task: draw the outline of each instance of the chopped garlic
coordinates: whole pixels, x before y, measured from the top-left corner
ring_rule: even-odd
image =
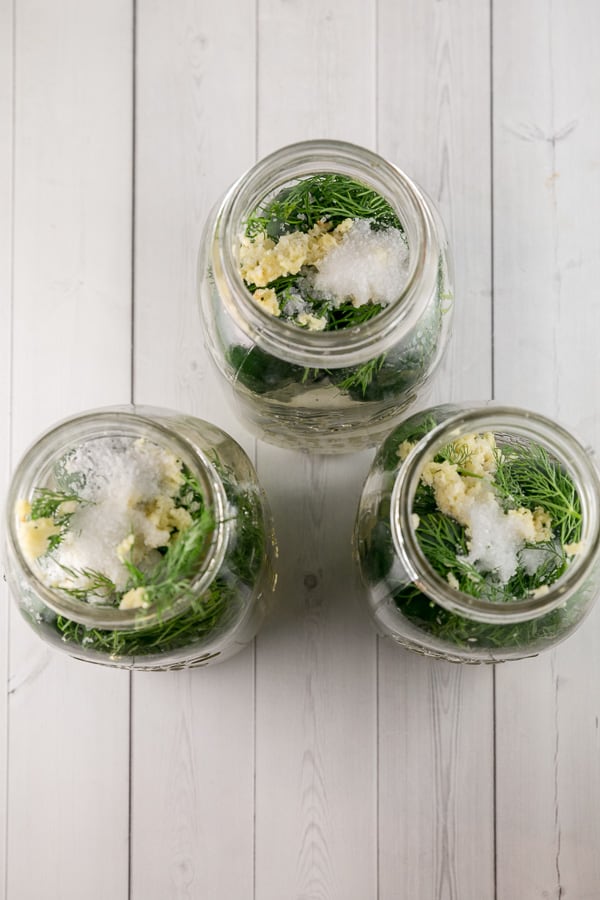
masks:
[[[490,432],[482,434],[476,434],[472,433],[461,436],[451,443],[456,455],[468,457],[465,467],[475,475],[490,475],[496,472],[497,464],[495,435]]]
[[[124,562],[130,558],[135,541],[135,537],[132,532],[119,543],[116,549],[116,553],[120,561]]]
[[[469,526],[471,517],[471,510],[476,503],[484,502],[493,497],[493,489],[489,481],[477,478],[463,477],[459,473],[456,465],[446,460],[440,462],[431,461],[424,466],[421,477],[423,482],[433,488],[437,506],[442,513],[454,519],[464,526]]]
[[[190,527],[192,523],[192,517],[188,510],[181,507],[176,507],[173,497],[165,495],[160,495],[151,502],[147,508],[146,515],[149,522],[158,529],[169,532],[175,528],[179,531],[183,531]]]
[[[453,589],[458,590],[460,586],[458,580],[454,574],[449,570],[446,577],[448,583]]]
[[[315,316],[304,311],[297,316],[296,321],[300,326],[306,326],[309,331],[320,331],[324,330],[327,324],[327,318]]]
[[[273,316],[278,317],[282,314],[278,303],[276,293],[273,289],[268,288],[266,289],[257,289],[252,296],[261,308]]]
[[[415,443],[408,440],[404,440],[399,446],[397,451],[397,455],[401,461],[405,460],[415,445]]]
[[[320,221],[307,232],[296,231],[281,235],[277,244],[262,232],[251,238],[243,236],[240,241],[240,255],[241,275],[247,284],[254,284],[258,288],[263,288],[278,277],[298,274],[303,266],[317,264],[340,243],[353,223],[352,219],[347,219],[330,232],[331,224]]]
[[[49,548],[49,541],[52,536],[60,534],[61,530],[60,526],[56,525],[52,518],[39,518],[34,520],[27,519],[19,521],[19,535],[21,548],[25,557],[30,563],[36,560],[47,552]]]
[[[578,555],[584,549],[585,543],[584,541],[581,541],[564,545],[564,550],[567,556],[572,557]]]
[[[146,588],[142,587],[138,587],[130,590],[122,596],[119,606],[119,609],[124,610],[128,610],[142,608],[147,608],[150,604]]]

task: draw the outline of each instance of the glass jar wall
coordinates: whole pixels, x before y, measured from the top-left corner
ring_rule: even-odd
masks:
[[[600,481],[590,455],[567,431],[546,418],[524,410],[490,404],[483,406],[440,406],[417,413],[395,428],[378,450],[363,489],[355,525],[354,550],[366,588],[369,610],[380,633],[410,650],[459,662],[494,662],[530,656],[555,645],[572,633],[590,610],[600,584],[599,545]]]
[[[444,227],[432,202],[405,174],[374,153],[352,144],[321,140],[287,146],[262,160],[234,184],[208,218],[199,253],[199,295],[206,343],[211,356],[230,389],[239,415],[257,436],[276,445],[333,454],[376,445],[426,387],[439,362],[449,337],[452,307],[451,263]]]
[[[269,507],[253,468],[242,448],[228,435],[210,423],[169,410],[135,406],[98,409],[64,421],[46,433],[27,451],[14,474],[8,495],[5,552],[10,589],[23,616],[40,637],[74,657],[121,668],[168,669],[205,665],[222,660],[244,647],[260,628],[274,583],[272,563],[275,543]]]

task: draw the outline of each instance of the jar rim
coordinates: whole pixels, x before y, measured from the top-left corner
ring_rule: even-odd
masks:
[[[196,597],[207,589],[220,568],[226,552],[230,531],[225,490],[211,461],[201,449],[173,430],[150,417],[143,407],[128,405],[89,410],[62,420],[41,434],[25,451],[15,469],[7,495],[5,517],[7,528],[6,538],[8,547],[18,563],[21,573],[45,605],[55,613],[86,627],[115,631],[143,630],[159,623],[165,623],[187,611]],[[177,598],[165,609],[153,607],[126,610],[83,602],[52,588],[42,581],[24,555],[17,529],[16,503],[23,498],[30,497],[35,487],[34,478],[37,473],[46,470],[76,443],[80,444],[105,437],[145,437],[162,447],[175,452],[198,478],[208,507],[213,510],[214,521],[195,574],[186,593]],[[171,411],[152,408],[155,413]],[[74,426],[78,430],[75,436],[71,431]]]
[[[210,247],[214,275],[219,284],[221,299],[242,331],[265,351],[291,362],[311,368],[335,368],[362,363],[390,349],[400,336],[414,328],[426,309],[438,280],[439,248],[434,254],[431,249],[436,247],[436,228],[424,193],[403,171],[374,152],[355,144],[338,140],[317,139],[294,143],[280,148],[261,159],[238,179],[227,192],[216,214],[216,231],[223,236]],[[320,173],[340,173],[361,181],[384,197],[394,209],[404,227],[413,229],[413,237],[409,242],[409,269],[406,283],[399,297],[362,325],[351,328],[325,332],[308,331],[271,315],[255,303],[240,274],[236,250],[244,220],[268,196],[291,182]]]
[[[438,424],[412,447],[397,474],[391,495],[390,522],[394,548],[410,576],[423,592],[448,611],[476,621],[490,624],[505,625],[527,621],[550,612],[565,603],[582,584],[600,552],[600,476],[586,449],[562,426],[541,414],[517,407],[504,405],[489,401],[461,408]],[[582,507],[582,551],[573,558],[566,570],[543,594],[503,603],[471,596],[453,587],[434,570],[421,548],[411,516],[414,495],[424,466],[441,446],[465,434],[474,432],[501,432],[539,444],[552,454],[573,479]]]

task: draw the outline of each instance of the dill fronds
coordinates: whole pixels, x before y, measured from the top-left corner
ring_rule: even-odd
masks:
[[[283,234],[292,231],[308,232],[316,223],[326,219],[335,227],[346,219],[365,218],[371,219],[381,228],[393,227],[402,230],[402,225],[388,201],[371,188],[346,176],[335,174],[320,174],[300,180],[292,186],[284,189],[272,200],[249,217],[246,224],[246,235],[251,238],[264,231],[270,238],[277,239]]]
[[[111,601],[111,606],[117,602],[117,591],[114,582],[107,576],[98,570],[87,568],[76,569],[59,563],[60,568],[71,578],[75,580],[86,579],[85,587],[71,587],[61,586],[60,590],[69,596],[81,601],[89,602],[92,597],[99,597],[107,601]]]
[[[63,504],[75,504],[79,505],[86,502],[79,496],[72,492],[51,490],[44,488],[35,488],[31,507],[30,516],[31,520],[43,518],[51,518],[56,526],[62,529],[58,533],[51,535],[48,539],[48,548],[46,552],[50,553],[59,546],[68,530],[72,516],[75,510],[64,511]]]
[[[386,358],[386,353],[359,366],[350,374],[338,383],[339,390],[348,391],[356,387],[362,392],[363,397],[376,374],[381,370]]]

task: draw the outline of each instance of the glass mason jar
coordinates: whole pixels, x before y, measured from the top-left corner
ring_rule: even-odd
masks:
[[[563,428],[540,415],[520,409],[486,404],[482,406],[436,406],[413,415],[395,429],[378,449],[361,495],[354,531],[354,551],[366,589],[368,606],[379,633],[414,651],[451,661],[472,663],[493,662],[532,656],[566,638],[580,624],[592,606],[600,583],[599,538],[600,480],[589,453]]]
[[[77,658],[120,668],[163,670],[205,665],[225,659],[249,643],[262,622],[275,579],[273,574],[274,536],[268,503],[247,455],[231,437],[210,423],[169,410],[140,406],[96,409],[63,421],[42,435],[22,457],[8,491],[5,553],[8,582],[22,616],[45,641]]]
[[[239,416],[259,438],[280,446],[332,454],[356,450],[378,443],[423,390],[437,366],[449,338],[452,306],[451,261],[444,226],[432,202],[412,180],[390,163],[367,149],[339,141],[315,140],[287,146],[262,159],[230,188],[208,218],[200,246],[198,279],[200,303],[206,344],[212,359],[231,390]],[[285,199],[291,189],[310,177],[330,174],[350,178],[385,198],[399,222],[407,252],[406,279],[399,295],[368,321],[335,330],[309,330],[265,310],[254,298],[241,274],[240,245],[250,216],[274,200]],[[275,237],[285,231],[285,223],[275,223]]]

